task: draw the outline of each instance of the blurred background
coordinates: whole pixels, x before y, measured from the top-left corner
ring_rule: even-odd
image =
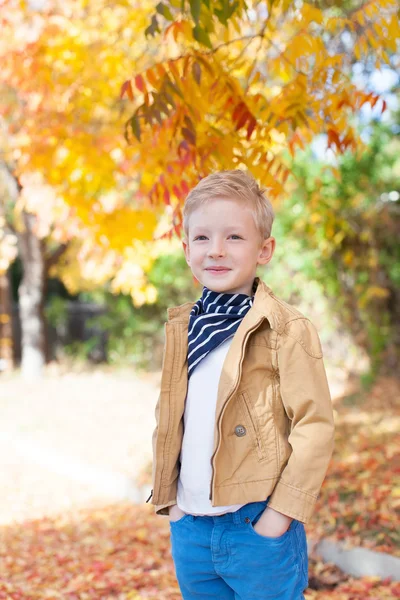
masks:
[[[257,272],[279,297],[298,307],[318,327],[335,411],[336,447],[312,523],[308,524],[310,572],[306,600],[400,598],[400,477],[399,425],[400,203],[399,9],[396,0],[247,1],[239,0],[142,0],[0,0],[0,507],[0,598],[180,598],[171,560],[167,519],[155,518],[153,507],[145,503],[151,489],[151,439],[160,382],[166,308],[199,298],[202,289],[189,270],[182,251],[182,206],[189,190],[205,175],[219,169],[248,168],[268,191],[276,213],[272,234],[277,242],[273,261]],[[334,552],[345,541],[349,550],[340,560]],[[350,548],[366,552],[355,560]]]

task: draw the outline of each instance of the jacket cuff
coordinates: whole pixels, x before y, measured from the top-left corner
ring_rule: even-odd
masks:
[[[155,514],[158,515],[169,515],[169,507],[178,503],[176,502],[178,501],[174,500],[166,504],[156,505],[155,506]]]
[[[294,487],[285,483],[279,479],[271,495],[267,505],[275,510],[304,523],[308,523],[311,519],[317,499],[317,497],[309,493]]]

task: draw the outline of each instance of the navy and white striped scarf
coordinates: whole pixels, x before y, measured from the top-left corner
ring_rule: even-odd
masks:
[[[201,297],[194,305],[189,316],[188,335],[188,380],[195,368],[210,352],[235,333],[245,315],[253,304],[254,297],[243,293],[221,293],[212,291],[204,285]]]

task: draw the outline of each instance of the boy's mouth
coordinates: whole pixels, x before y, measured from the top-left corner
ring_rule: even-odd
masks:
[[[223,267],[210,267],[212,268],[208,268],[205,270],[211,273],[218,274],[219,274],[228,272],[230,269]]]

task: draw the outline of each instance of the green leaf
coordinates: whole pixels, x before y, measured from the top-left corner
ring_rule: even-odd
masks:
[[[189,0],[190,7],[191,13],[196,24],[196,26],[198,26],[200,18],[201,4],[201,0]]]
[[[154,109],[153,112],[153,114],[155,118],[159,124],[160,125],[164,124],[163,123],[163,120],[161,116],[161,113],[156,109]]]
[[[215,8],[214,11],[215,14],[219,20],[224,26],[228,26],[228,21],[229,19],[239,7],[239,1],[234,1],[231,5],[229,0],[222,0],[222,9]]]
[[[174,100],[172,96],[165,91],[164,90],[163,95],[165,99],[169,104],[175,108],[176,108],[176,105]]]
[[[201,68],[198,62],[195,61],[192,66],[192,73],[193,77],[198,85],[200,85],[201,79]]]
[[[194,38],[201,44],[209,48],[210,49],[212,49],[212,46],[210,38],[208,34],[203,28],[198,25],[196,25],[192,30]]]
[[[170,87],[173,91],[173,92],[181,98],[184,99],[183,95],[179,88],[172,82],[170,78],[166,75],[165,80],[165,89],[167,86]]]
[[[156,7],[156,11],[169,21],[173,21],[175,19],[174,18],[168,6],[167,5],[160,2]]]
[[[138,115],[136,113],[130,120],[129,122],[133,133],[140,143],[141,139],[141,132]]]
[[[168,117],[170,114],[170,109],[166,103],[164,97],[164,95],[159,94],[157,98],[156,108],[162,113],[163,113]]]
[[[150,36],[155,37],[156,33],[160,33],[160,31],[156,15],[153,15],[151,20],[151,24],[147,27],[145,31],[145,35],[146,37]]]

